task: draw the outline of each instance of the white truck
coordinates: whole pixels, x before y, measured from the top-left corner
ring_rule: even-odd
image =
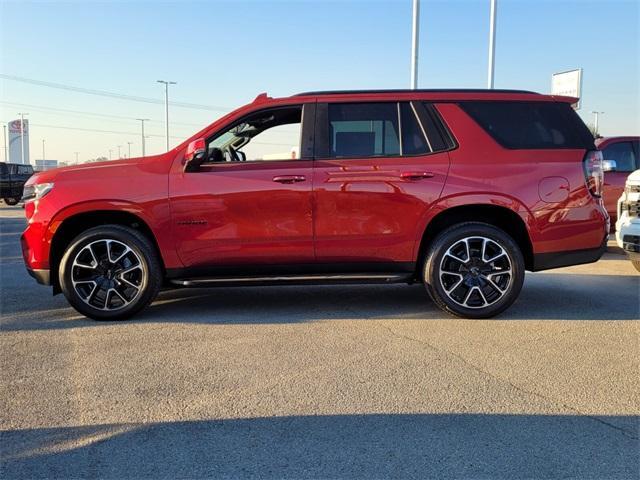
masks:
[[[618,200],[617,207],[616,236],[616,240],[618,244],[627,254],[631,260],[635,268],[640,272],[640,169],[630,174],[626,181],[624,192]]]

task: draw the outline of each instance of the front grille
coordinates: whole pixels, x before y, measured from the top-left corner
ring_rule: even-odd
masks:
[[[634,235],[623,235],[623,250],[630,252],[636,252],[640,253],[640,236]]]

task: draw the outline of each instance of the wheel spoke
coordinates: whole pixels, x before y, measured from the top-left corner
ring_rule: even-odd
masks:
[[[463,282],[464,278],[465,277],[461,274],[452,272],[444,272],[440,275],[446,275],[455,276],[459,277],[455,284],[447,289],[446,287],[444,291],[448,294],[449,294],[454,290]]]
[[[109,291],[114,293],[122,300],[124,305],[126,305],[130,303],[130,302],[125,299],[123,295],[120,294],[115,288],[111,288]]]

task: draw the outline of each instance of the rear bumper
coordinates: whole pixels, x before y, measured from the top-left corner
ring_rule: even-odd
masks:
[[[27,267],[27,271],[31,277],[33,277],[39,284],[46,285],[51,285],[50,278],[50,269],[31,269]]]
[[[569,266],[597,262],[605,252],[607,247],[608,235],[605,235],[601,244],[598,248],[554,252],[534,254],[533,271],[538,271],[564,267]]]

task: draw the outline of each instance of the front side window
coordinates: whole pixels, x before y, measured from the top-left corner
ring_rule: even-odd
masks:
[[[616,162],[616,171],[625,172],[633,172],[636,168],[636,160],[634,151],[631,142],[618,142],[608,145],[603,151],[603,158],[606,160],[612,160]]]
[[[207,143],[207,160],[204,164],[228,162],[292,160],[300,158],[301,121],[302,115],[302,106],[288,106],[258,111],[251,114],[237,122],[233,126],[209,139]]]

